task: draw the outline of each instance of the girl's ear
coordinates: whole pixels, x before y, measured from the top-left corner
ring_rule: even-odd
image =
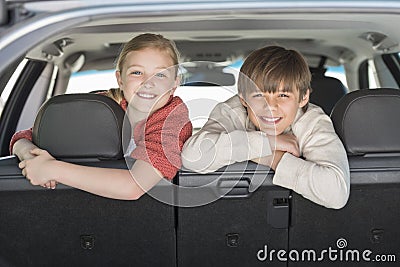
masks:
[[[300,102],[299,107],[301,108],[305,106],[309,101],[310,91],[308,88],[307,90]]]
[[[118,69],[115,73],[115,74],[117,81],[118,84],[120,89],[122,89],[123,84],[122,80],[121,73]]]
[[[175,92],[177,88],[180,84],[181,80],[179,76],[177,76],[175,80],[172,88],[170,93],[172,96]]]

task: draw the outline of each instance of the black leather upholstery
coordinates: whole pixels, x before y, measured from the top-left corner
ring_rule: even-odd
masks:
[[[124,125],[124,112],[120,106],[113,100],[106,96],[94,94],[68,94],[53,97],[44,104],[39,111],[34,124],[33,131],[33,142],[40,147],[47,150],[56,158],[80,158],[119,159],[123,157],[122,129],[129,131],[129,125]],[[125,132],[128,139],[130,134]]]
[[[312,92],[310,96],[310,102],[315,104],[319,106],[323,109],[325,113],[329,115],[337,101],[346,94],[347,90],[340,80],[336,79],[337,78],[329,77],[324,75],[324,71],[317,71],[312,73],[312,79],[311,84]]]
[[[352,92],[343,97],[337,104],[332,112],[331,117],[335,128],[346,149],[349,154],[384,153],[396,153],[400,152],[400,90],[396,89],[369,89],[367,90],[361,90]]]

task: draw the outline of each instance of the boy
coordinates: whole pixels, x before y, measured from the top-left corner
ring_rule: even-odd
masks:
[[[208,121],[199,132],[194,135],[185,143],[182,154],[183,166],[194,171],[205,173],[214,171],[224,166],[237,162],[249,160],[271,167],[275,172],[273,183],[280,186],[293,190],[314,202],[329,208],[339,209],[345,205],[348,199],[350,186],[349,169],[347,157],[344,147],[334,130],[331,120],[318,106],[308,103],[311,89],[310,85],[311,75],[305,59],[296,51],[277,46],[267,46],[254,51],[246,59],[242,67],[238,82],[238,94],[224,102],[217,105],[211,113]]]

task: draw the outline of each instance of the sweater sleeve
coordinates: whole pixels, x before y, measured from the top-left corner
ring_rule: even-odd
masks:
[[[134,130],[134,138],[137,146],[131,154],[131,157],[148,162],[155,168],[161,172],[164,177],[170,180],[173,179],[181,165],[181,153],[184,142],[192,135],[192,125],[189,119],[187,107],[179,98],[168,106],[163,108],[149,117],[147,121],[138,122]]]
[[[247,115],[240,110],[233,108],[225,103],[220,103],[212,111],[206,124],[194,135],[185,143],[182,153],[182,162],[184,167],[200,173],[206,173],[215,171],[224,166],[239,162],[270,155],[271,151],[268,139],[261,131],[247,131],[244,125],[244,122]],[[239,125],[241,121],[243,125]]]
[[[329,117],[324,115],[313,121],[304,124],[298,135],[299,143],[304,159],[296,157],[288,153],[285,153],[278,165],[273,180],[274,184],[291,189],[312,201],[328,208],[340,209],[345,205],[349,197],[350,185],[350,176],[347,155],[342,143],[335,132],[331,121]]]
[[[10,152],[11,156],[13,153],[13,149],[15,142],[21,139],[26,139],[32,142],[32,128],[24,130],[22,130],[17,132],[12,136],[9,147]]]

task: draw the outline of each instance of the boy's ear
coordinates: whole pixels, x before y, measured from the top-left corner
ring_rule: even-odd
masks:
[[[247,106],[248,108],[247,103],[243,97],[242,94],[238,94],[239,96],[240,101],[243,106],[247,108]]]
[[[309,101],[310,94],[310,90],[308,88],[302,99],[300,102],[300,108],[304,107]]]

